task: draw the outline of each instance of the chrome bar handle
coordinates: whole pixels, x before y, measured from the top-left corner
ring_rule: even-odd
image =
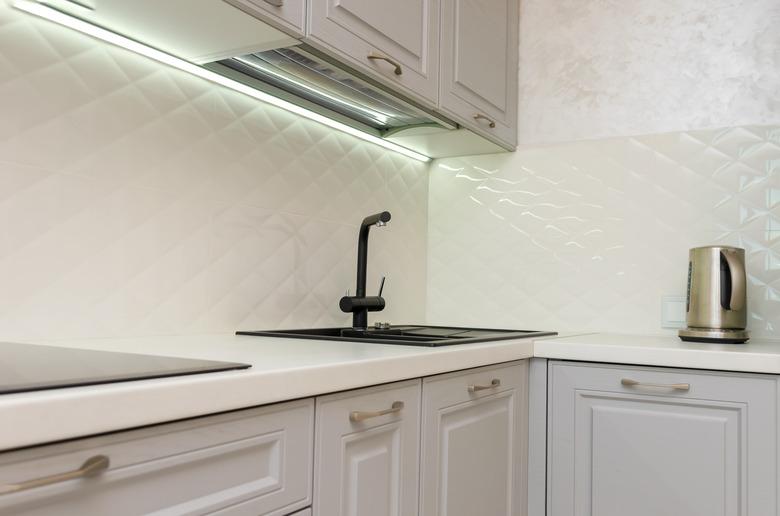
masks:
[[[496,124],[495,121],[488,117],[480,113],[476,113],[478,114],[473,115],[473,117],[475,121],[484,120],[488,122],[488,126],[491,128],[495,128]]]
[[[267,3],[273,6],[278,7],[282,7],[284,4],[284,0],[263,0]]]
[[[97,455],[87,459],[78,469],[67,472],[56,474],[25,481],[15,484],[0,485],[0,495],[9,494],[62,482],[73,479],[93,477],[96,476],[109,468],[110,462],[109,458],[104,455]]]
[[[400,63],[399,63],[389,57],[372,52],[368,54],[367,59],[372,60],[383,60],[387,62],[395,67],[394,71],[395,75],[401,76],[403,72]]]
[[[395,401],[391,406],[391,408],[378,411],[352,411],[349,416],[350,422],[360,422],[369,419],[399,412],[404,408],[404,401]]]
[[[499,379],[492,379],[490,385],[468,385],[468,393],[473,393],[484,390],[491,389],[499,387],[501,383]]]
[[[622,385],[628,387],[647,387],[678,390],[685,391],[690,390],[690,384],[686,383],[665,384],[651,383],[642,382],[632,379],[624,378],[620,380]]]

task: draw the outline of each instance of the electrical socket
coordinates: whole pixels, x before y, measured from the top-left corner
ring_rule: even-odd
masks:
[[[677,329],[686,327],[686,297],[677,295],[662,296],[661,309],[661,324],[662,328]]]

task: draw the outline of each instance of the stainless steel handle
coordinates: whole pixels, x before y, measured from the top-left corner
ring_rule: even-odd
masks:
[[[499,379],[492,379],[490,385],[468,385],[468,392],[472,393],[477,392],[483,390],[491,389],[499,387],[501,383]]]
[[[744,306],[745,297],[745,278],[746,274],[744,264],[739,258],[737,252],[725,249],[720,251],[727,263],[732,284],[731,298],[729,302],[729,309],[735,311],[741,310]]]
[[[267,3],[273,6],[278,7],[282,7],[284,3],[284,0],[263,0]]]
[[[109,458],[104,455],[97,455],[87,459],[78,469],[67,472],[25,481],[15,484],[0,485],[0,495],[14,493],[34,488],[41,487],[74,479],[93,477],[101,473],[109,468],[110,462]]]
[[[495,128],[496,124],[493,120],[482,114],[478,113],[474,115],[473,116],[473,117],[475,121],[484,120],[488,122],[488,126],[491,128]]]
[[[624,378],[620,380],[622,385],[628,387],[647,387],[678,390],[686,391],[690,390],[690,384],[686,383],[665,384],[651,383],[642,382],[632,379]]]
[[[401,65],[396,61],[386,56],[378,54],[371,52],[367,57],[367,59],[372,60],[383,60],[387,62],[395,67],[394,71],[395,75],[401,76],[403,72]]]
[[[400,412],[404,407],[404,402],[400,401],[395,401],[391,406],[391,408],[378,411],[352,411],[349,416],[350,422],[360,422],[372,418]]]

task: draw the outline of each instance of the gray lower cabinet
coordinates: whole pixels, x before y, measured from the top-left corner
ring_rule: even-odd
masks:
[[[558,362],[551,361],[548,370],[548,477],[547,516],[765,516],[777,514],[777,380],[775,376]]]
[[[319,397],[316,402],[315,468],[313,514],[317,516],[413,516],[417,514],[419,477],[418,473],[420,413],[420,379]]]
[[[0,485],[9,492],[9,486],[21,484],[25,489],[0,495],[0,516],[75,515],[83,516],[164,515],[287,515],[310,505],[314,406],[313,400],[309,399],[166,424],[0,454]],[[77,470],[90,460],[97,465],[95,475],[79,475]],[[100,457],[108,458],[108,465],[100,461]],[[69,473],[71,478],[57,476]]]
[[[526,360],[505,365],[494,366],[425,378],[423,384],[422,458],[421,463],[421,516],[518,516],[526,514],[526,485],[528,364]]]
[[[519,0],[442,0],[441,67],[439,104],[442,111],[467,127],[494,140],[500,141],[505,147],[514,149],[517,138]]]

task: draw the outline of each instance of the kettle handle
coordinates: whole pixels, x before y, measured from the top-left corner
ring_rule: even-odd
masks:
[[[746,275],[744,263],[737,258],[737,253],[732,251],[724,251],[720,252],[727,262],[732,283],[731,296],[729,307],[730,310],[737,311],[743,308],[746,295],[746,288],[745,281]]]

